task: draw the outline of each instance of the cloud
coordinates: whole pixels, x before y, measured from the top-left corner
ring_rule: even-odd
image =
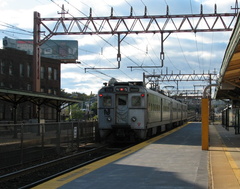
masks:
[[[1,1],[0,4],[0,8],[5,8],[7,4],[7,2],[5,1]]]
[[[120,50],[121,56],[120,69],[87,69],[85,74],[84,68],[95,68],[99,67],[106,68],[115,68],[118,66],[117,57],[117,35],[105,35],[55,36],[50,39],[63,39],[78,40],[79,48],[79,59],[82,64],[62,64],[61,69],[61,80],[62,86],[66,91],[83,92],[89,94],[91,90],[95,93],[101,87],[103,82],[107,82],[112,76],[121,81],[138,80],[142,80],[143,72],[147,74],[166,72],[167,69],[176,73],[180,71],[183,73],[201,72],[209,69],[220,68],[221,63],[231,32],[209,33],[181,33],[169,35],[164,42],[163,50],[165,54],[164,67],[147,69],[136,68],[131,71],[127,66],[145,66],[160,65],[160,57],[161,45],[160,34],[130,34],[126,36],[121,43]],[[0,21],[31,31],[33,30],[33,12],[38,11],[43,18],[48,17],[58,17],[63,3],[69,14],[64,15],[67,17],[82,17],[89,16],[90,12],[90,8],[92,8],[92,16],[110,16],[112,7],[114,16],[126,16],[130,15],[130,8],[133,7],[132,15],[144,15],[145,6],[147,6],[147,15],[166,15],[166,7],[169,6],[169,14],[179,15],[182,14],[200,14],[200,4],[203,3],[203,13],[213,13],[215,1],[218,5],[217,12],[234,12],[230,7],[235,5],[235,0],[217,2],[217,0],[182,0],[184,1],[162,0],[127,0],[102,0],[96,3],[96,0],[83,0],[79,1],[69,0],[57,0],[53,1],[45,0],[31,1],[19,4],[16,0],[0,1]],[[24,36],[19,34],[7,33],[0,33],[2,38],[6,35],[15,39],[32,38],[32,36]],[[179,84],[179,87],[186,87],[186,84]],[[208,18],[209,24],[215,20]],[[136,28],[142,27],[137,23]],[[6,28],[0,25],[1,29],[6,29]],[[195,25],[197,20],[193,19]],[[207,27],[202,23],[202,27]],[[164,38],[168,35],[164,33]],[[125,36],[121,34],[121,39]],[[169,85],[164,83],[160,85]]]
[[[100,79],[96,79],[96,76],[89,74],[83,74],[71,72],[67,72],[62,74],[62,88],[66,90],[65,91],[70,93],[73,92],[78,92],[88,94],[92,93],[97,94],[97,91],[101,88],[103,81]]]

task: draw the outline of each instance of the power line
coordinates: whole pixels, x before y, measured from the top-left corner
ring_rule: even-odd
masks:
[[[115,46],[112,45],[109,41],[110,40],[106,40],[102,37],[98,35],[98,37],[99,37],[104,41],[105,41],[106,44],[108,44],[116,50],[117,50]],[[82,12],[73,5],[68,2],[67,3],[69,4],[74,8],[82,13]],[[126,74],[126,73],[121,70],[119,70],[125,74],[123,75],[125,75],[130,78],[132,78]],[[127,58],[131,61],[134,61],[130,58]],[[127,3],[131,6],[127,1],[125,2]],[[84,5],[89,6],[87,5],[83,3]],[[136,62],[133,63],[138,64]],[[126,55],[125,55],[126,57],[128,56]],[[109,59],[108,61],[110,62]]]
[[[103,41],[111,46],[116,50],[116,46],[115,48],[110,42],[106,40],[102,37],[98,35],[98,37],[100,37]],[[74,8],[79,11],[83,14],[85,13],[82,12],[74,6],[65,0],[66,2]],[[123,74],[131,79],[133,79],[131,77],[126,74],[126,73],[121,70],[120,70]],[[53,1],[53,0],[49,0],[51,1],[59,7],[61,7],[57,4]],[[99,73],[104,75],[104,73],[99,71],[96,71]],[[69,13],[67,14],[70,14],[74,19],[74,16]],[[109,61],[107,58],[108,62],[110,62],[112,64],[111,61]],[[94,67],[90,67],[93,69],[94,69]],[[104,57],[106,58],[105,55]]]

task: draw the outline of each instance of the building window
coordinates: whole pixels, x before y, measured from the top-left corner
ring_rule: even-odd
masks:
[[[30,91],[31,91],[31,85],[29,84],[27,84],[27,90]]]
[[[9,75],[13,75],[13,65],[11,60],[9,63]]]
[[[20,64],[20,70],[19,68],[20,72],[20,77],[23,77],[24,75],[24,65],[22,64]]]
[[[27,77],[31,77],[31,68],[30,64],[27,64]]]
[[[41,79],[44,79],[45,72],[45,68],[43,67],[41,67]]]
[[[4,74],[5,68],[5,64],[4,60],[1,60],[0,67],[1,65],[1,74]]]
[[[52,68],[50,67],[48,67],[48,80],[51,80],[52,78]]]
[[[54,80],[57,80],[57,74],[58,76],[57,72],[57,69],[54,69]]]
[[[50,89],[48,89],[48,94],[52,94],[52,90]]]

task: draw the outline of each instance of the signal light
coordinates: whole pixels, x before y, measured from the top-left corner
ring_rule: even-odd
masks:
[[[142,93],[141,96],[142,97],[144,97],[146,95]]]
[[[103,97],[103,94],[99,94],[99,97]]]
[[[116,90],[116,92],[127,92],[129,90],[125,87],[118,87],[114,90]]]

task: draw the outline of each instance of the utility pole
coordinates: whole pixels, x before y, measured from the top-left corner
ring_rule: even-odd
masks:
[[[33,85],[33,91],[38,92],[40,92],[41,88],[40,83],[41,76],[40,78],[41,63],[40,46],[40,13],[36,12],[34,12],[34,29],[33,46],[33,82],[32,87]]]

